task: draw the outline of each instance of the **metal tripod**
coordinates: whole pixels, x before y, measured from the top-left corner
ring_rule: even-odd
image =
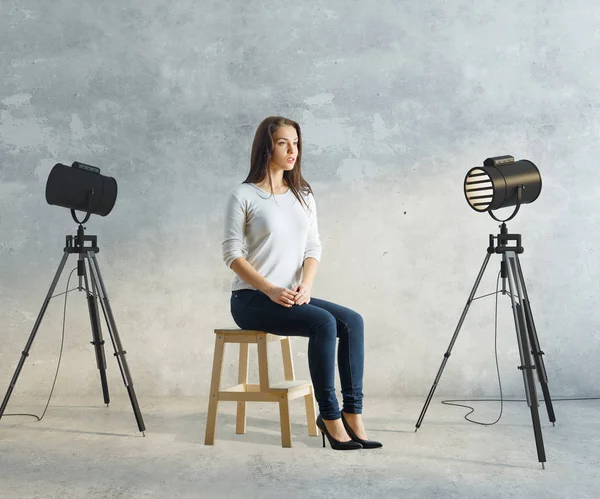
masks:
[[[139,430],[144,435],[145,427],[133,386],[132,380],[125,357],[126,351],[123,349],[96,256],[99,251],[96,236],[84,236],[84,228],[80,222],[76,236],[66,236],[66,243],[63,256],[21,357],[6,394],[0,407],[0,420],[3,415],[22,368],[27,357],[45,313],[70,254],[78,254],[77,266],[79,281],[78,291],[85,290],[88,304],[92,334],[92,345],[94,345],[97,365],[100,375],[104,401],[108,406],[110,399],[106,374],[106,363],[98,303],[99,298],[101,306],[123,380],[129,396]]]
[[[462,326],[491,256],[494,253],[502,254],[501,270],[502,286],[502,294],[508,294],[511,300],[521,364],[517,368],[522,371],[527,403],[530,409],[537,451],[538,459],[543,469],[546,459],[538,409],[539,403],[534,378],[533,369],[537,371],[538,380],[541,386],[549,420],[554,424],[556,420],[548,387],[548,381],[543,358],[544,353],[540,348],[518,254],[523,252],[520,234],[508,234],[506,224],[502,222],[501,233],[495,236],[490,233],[487,253],[463,312],[429,393],[416,425],[415,433],[420,427]],[[509,283],[509,291],[506,290],[506,279]],[[515,241],[513,246],[507,245],[511,241]]]

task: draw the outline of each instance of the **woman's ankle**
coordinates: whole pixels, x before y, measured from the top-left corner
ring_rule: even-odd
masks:
[[[360,438],[365,439],[367,438],[362,417],[362,414],[348,413],[342,411],[342,415],[346,423],[355,434]]]
[[[327,429],[333,438],[340,441],[347,441],[351,439],[346,430],[340,417],[336,419],[330,420],[322,419]]]

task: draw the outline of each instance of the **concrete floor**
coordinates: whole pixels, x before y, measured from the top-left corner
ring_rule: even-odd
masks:
[[[542,411],[544,440],[547,456],[546,470],[538,463],[528,407],[521,403],[506,403],[502,421],[493,427],[484,427],[465,422],[462,409],[443,406],[435,398],[418,433],[413,430],[424,399],[366,400],[365,420],[371,436],[384,442],[384,449],[338,452],[321,448],[321,437],[307,436],[301,399],[291,402],[293,449],[281,448],[276,404],[251,404],[248,409],[248,432],[244,435],[235,435],[234,403],[221,403],[215,446],[204,446],[206,402],[205,398],[139,399],[147,428],[145,438],[138,432],[128,398],[115,398],[108,409],[97,400],[74,400],[55,398],[42,423],[26,417],[6,417],[0,420],[0,498],[263,498],[440,498],[596,498],[600,496],[600,446],[599,401],[555,402],[557,425],[553,428]],[[6,412],[40,411],[41,400],[24,400],[15,393]],[[499,404],[479,402],[475,419],[495,420]]]

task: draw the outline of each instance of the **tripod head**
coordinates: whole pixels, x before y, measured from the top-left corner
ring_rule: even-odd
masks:
[[[93,235],[84,235],[85,227],[80,223],[78,227],[77,234],[76,236],[68,235],[66,237],[66,243],[65,250],[70,254],[84,254],[90,251],[97,253],[99,252],[99,248],[97,244],[97,236]],[[91,243],[86,246],[86,242]]]
[[[495,253],[502,254],[508,251],[514,251],[520,254],[524,252],[524,249],[521,244],[521,234],[509,234],[507,228],[506,223],[502,222],[500,226],[500,234],[495,235],[491,234],[489,236],[489,240],[488,253]],[[511,241],[516,242],[512,247],[507,244]]]
[[[507,277],[507,266],[505,256],[506,252],[513,251],[518,254],[524,253],[524,249],[521,243],[521,234],[509,234],[507,228],[505,220],[500,226],[500,234],[495,235],[491,234],[489,236],[489,244],[487,252],[491,254],[495,253],[502,254],[502,259],[500,263],[500,275],[502,279],[502,294],[507,295],[506,281]],[[514,245],[509,245],[509,241],[514,241]]]

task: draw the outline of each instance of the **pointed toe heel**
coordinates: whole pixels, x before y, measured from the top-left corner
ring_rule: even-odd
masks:
[[[351,439],[356,442],[360,444],[364,449],[370,449],[379,448],[383,446],[381,442],[370,440],[364,440],[359,438],[352,429],[345,418],[343,412],[341,414],[342,421],[347,432]]]
[[[320,414],[317,418],[316,423],[317,427],[321,430],[321,433],[323,441],[323,446],[325,449],[325,436],[333,450],[353,450],[362,448],[362,445],[358,442],[352,439],[352,440],[345,442],[339,441],[332,437],[325,425]]]

